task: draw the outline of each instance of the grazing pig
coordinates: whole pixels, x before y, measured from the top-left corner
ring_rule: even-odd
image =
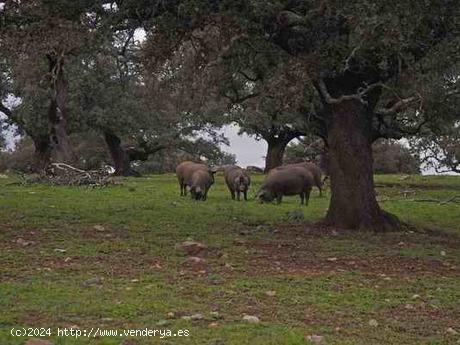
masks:
[[[299,166],[292,166],[281,169],[274,169],[268,174],[259,191],[257,196],[261,202],[270,202],[276,199],[278,204],[281,203],[283,195],[291,196],[289,195],[299,195],[301,200],[301,204],[308,204],[310,194],[314,181],[312,174],[304,167]]]
[[[176,174],[179,182],[180,188],[180,196],[187,196],[187,187],[189,187],[191,194],[192,198],[196,200],[206,200],[208,191],[211,186],[214,182],[214,175],[215,171],[211,170],[207,165],[199,163],[195,163],[190,161],[186,161],[179,164],[176,169]]]
[[[314,184],[318,189],[319,191],[319,195],[322,196],[322,188],[323,184],[322,177],[322,172],[321,170],[315,163],[311,162],[300,162],[302,163],[297,163],[280,166],[271,170],[270,173],[275,170],[280,169],[284,169],[292,167],[303,167],[307,169],[311,174],[313,178]]]
[[[236,192],[238,202],[240,199],[240,194],[243,193],[245,199],[247,202],[247,193],[250,183],[250,177],[247,171],[238,166],[234,165],[230,165],[225,167],[224,173],[225,181],[231,194],[232,199],[235,200],[235,194]]]

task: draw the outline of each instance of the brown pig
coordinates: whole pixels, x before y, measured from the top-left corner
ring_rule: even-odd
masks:
[[[314,184],[318,189],[319,191],[319,195],[322,196],[322,185],[323,187],[322,172],[321,170],[315,163],[311,162],[300,162],[302,163],[297,163],[284,165],[277,167],[271,170],[270,171],[269,173],[276,170],[289,168],[292,167],[305,167],[311,174],[313,178]]]
[[[234,165],[230,165],[225,167],[224,173],[225,181],[231,194],[232,199],[235,200],[235,194],[236,192],[238,202],[240,199],[240,194],[243,193],[245,199],[247,202],[247,192],[251,182],[249,173],[244,169],[238,166]]]
[[[179,164],[176,168],[176,173],[180,187],[180,196],[187,196],[187,187],[189,187],[192,199],[199,200],[206,200],[209,189],[214,182],[214,171],[205,164],[190,162],[192,161],[186,161]]]
[[[281,203],[283,195],[291,196],[289,195],[299,195],[301,200],[301,204],[305,204],[308,205],[309,198],[314,181],[314,179],[310,171],[309,171],[302,166],[288,166],[281,169],[274,169],[268,174],[259,191],[257,196],[261,202],[270,202],[276,199],[278,204]]]

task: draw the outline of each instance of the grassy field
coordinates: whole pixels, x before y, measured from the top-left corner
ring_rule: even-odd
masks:
[[[460,204],[447,201],[460,193],[460,177],[376,176],[378,197],[383,208],[396,214],[410,225],[404,232],[382,234],[362,233],[318,227],[314,224],[327,210],[329,193],[320,198],[315,189],[308,207],[300,207],[298,197],[285,198],[282,205],[261,205],[252,200],[245,202],[232,201],[220,175],[210,192],[208,202],[197,202],[179,196],[179,189],[173,175],[120,180],[122,184],[102,189],[15,184],[12,177],[0,176],[0,344],[22,344],[31,337],[12,337],[9,330],[14,327],[50,327],[54,335],[47,339],[56,344],[222,344],[280,345],[308,344],[307,335],[320,335],[330,344],[460,344]],[[190,336],[169,338],[115,337],[77,338],[55,336],[57,327],[116,329],[152,329],[189,330]],[[176,245],[187,240],[199,241],[209,247],[204,261],[192,262]],[[257,316],[261,323],[254,324],[243,321],[243,315]],[[263,177],[255,176],[252,196]]]

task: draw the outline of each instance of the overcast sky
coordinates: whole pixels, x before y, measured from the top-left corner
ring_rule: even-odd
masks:
[[[230,142],[230,146],[221,145],[222,150],[236,155],[238,165],[245,167],[249,165],[264,167],[264,158],[266,153],[267,145],[265,141],[258,141],[251,137],[245,134],[241,135],[238,135],[238,127],[234,125],[228,125],[223,127],[223,132]]]

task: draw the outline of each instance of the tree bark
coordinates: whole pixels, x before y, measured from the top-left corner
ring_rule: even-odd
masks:
[[[104,138],[108,147],[114,166],[115,171],[114,174],[120,176],[133,176],[138,175],[131,169],[131,160],[129,155],[126,151],[121,144],[121,140],[118,136],[113,133],[109,131],[104,131]]]
[[[34,145],[35,150],[32,164],[31,171],[35,173],[42,174],[47,169],[51,162],[52,145],[49,136],[34,136],[32,138]]]
[[[48,58],[50,72],[52,76],[52,88],[54,92],[49,111],[49,116],[52,126],[53,138],[56,155],[56,159],[59,161],[72,163],[77,159],[73,151],[68,132],[69,128],[69,111],[68,107],[69,97],[69,87],[68,82],[65,76],[63,64],[64,64],[63,58],[54,57],[49,55]]]
[[[291,139],[279,138],[272,138],[267,141],[268,147],[265,162],[265,168],[264,172],[267,173],[271,170],[283,164],[283,158],[285,150],[287,146]]]
[[[326,218],[327,223],[337,227],[364,230],[387,231],[400,229],[400,223],[396,217],[382,210],[377,202],[374,188],[371,128],[371,119],[363,104],[356,100],[347,100],[331,105],[331,116],[328,127],[329,167],[331,182],[331,199]]]

